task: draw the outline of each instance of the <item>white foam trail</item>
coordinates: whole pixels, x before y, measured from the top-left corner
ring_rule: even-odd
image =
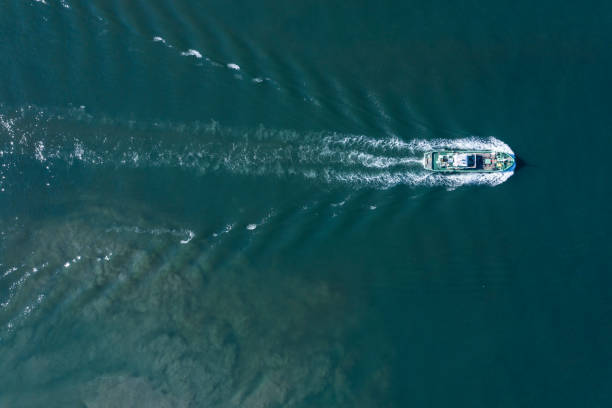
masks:
[[[512,172],[496,173],[451,174],[447,175],[425,171],[421,172],[388,172],[382,173],[346,172],[330,171],[324,173],[324,178],[330,183],[341,182],[353,185],[373,187],[385,189],[399,185],[424,186],[441,186],[453,189],[465,185],[484,185],[495,186],[500,184],[507,180],[513,174]]]
[[[11,284],[6,292],[7,296],[5,300],[0,302],[0,308],[4,309],[8,307],[12,300],[15,296],[18,290],[27,282],[30,277],[36,275],[39,271],[39,269],[43,269],[48,265],[44,264],[42,266],[29,268],[25,270],[22,276]],[[9,275],[19,270],[19,267],[12,267],[3,274],[2,279],[6,278]]]
[[[240,70],[240,66],[234,63],[229,63],[228,62],[227,67],[230,69],[238,71]]]
[[[408,143],[410,150],[417,152],[424,152],[432,150],[447,149],[478,150],[492,150],[512,154],[514,153],[507,144],[493,137],[486,138],[474,137],[467,137],[469,138],[451,139],[430,139],[432,140],[419,139],[413,140]]]
[[[441,149],[492,150],[513,153],[508,145],[495,138],[427,139],[403,140],[396,136],[377,138],[364,135],[344,134],[332,132],[315,132],[307,133],[288,130],[267,129],[262,126],[255,129],[234,129],[221,126],[217,123],[171,124],[164,123],[142,124],[131,122],[124,124],[111,122],[112,132],[86,136],[79,125],[75,134],[46,135],[44,141],[29,128],[23,129],[17,118],[8,119],[0,114],[0,132],[8,135],[0,144],[0,188],[6,188],[6,177],[19,160],[16,155],[27,155],[43,164],[50,173],[55,161],[79,162],[96,166],[111,166],[135,168],[160,167],[180,168],[203,173],[226,171],[234,174],[287,177],[302,177],[308,180],[362,187],[388,188],[400,184],[419,186],[445,186],[449,188],[470,184],[498,185],[510,177],[513,173],[476,173],[443,175],[425,170],[422,165],[424,151]],[[38,133],[40,124],[56,120],[66,121],[65,116],[44,118],[35,125]],[[79,110],[74,112],[78,123],[84,119],[92,122],[92,117]]]
[[[270,219],[272,217],[276,214],[273,208],[269,213],[265,215],[259,223],[251,223],[246,226],[247,231],[248,230],[254,230],[258,227],[267,223]]]
[[[409,157],[397,158],[373,155],[369,153],[353,151],[347,154],[346,161],[352,163],[360,164],[365,167],[382,169],[391,167],[414,164],[422,165],[424,159]]]
[[[395,136],[389,138],[377,139],[363,135],[340,135],[335,133],[324,138],[324,142],[334,145],[339,145],[349,147],[360,147],[390,150],[413,150],[412,143],[403,141]]]
[[[231,224],[227,224],[220,232],[216,232],[211,235],[215,238],[228,233],[234,228],[235,224],[233,223]]]
[[[181,244],[186,244],[190,242],[195,236],[195,233],[193,231],[189,230],[188,233],[189,234],[188,237],[180,241]]]
[[[35,157],[37,161],[43,162],[45,161],[44,152],[44,144],[42,141],[38,141],[36,144],[35,153]]]
[[[160,36],[157,36],[153,37],[153,42],[158,42],[165,45],[166,47],[170,48],[174,48],[172,45],[167,42],[167,40]],[[180,55],[188,55],[184,53],[183,53]],[[190,49],[189,51],[191,51]]]
[[[185,237],[179,241],[182,244],[186,244],[190,242],[196,235],[193,231],[188,229],[184,229],[178,230],[179,229],[159,228],[141,228],[137,226],[117,226],[106,229],[106,232],[121,233],[127,233],[142,234],[158,236],[165,235],[169,235],[179,237]]]
[[[189,49],[189,50],[182,52],[181,53],[182,56],[193,56],[199,59],[203,58],[202,57],[202,54],[197,50],[193,49]]]

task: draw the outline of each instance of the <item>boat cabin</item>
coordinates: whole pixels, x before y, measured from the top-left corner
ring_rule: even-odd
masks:
[[[476,154],[470,153],[452,153],[450,154],[443,154],[439,155],[438,160],[438,166],[441,168],[452,168],[465,169],[476,168]]]

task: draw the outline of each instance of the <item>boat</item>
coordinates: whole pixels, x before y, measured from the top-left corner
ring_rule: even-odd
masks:
[[[453,150],[444,150],[442,151],[431,151],[424,154],[423,164],[424,168],[431,171],[451,173],[470,172],[486,173],[493,172],[513,172],[516,166],[516,162],[514,154],[503,152],[485,150],[481,151]]]

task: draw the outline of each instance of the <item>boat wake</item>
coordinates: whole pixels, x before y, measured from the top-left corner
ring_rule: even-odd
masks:
[[[59,163],[121,168],[179,168],[205,174],[220,172],[251,176],[297,177],[317,182],[384,189],[398,185],[458,187],[464,185],[498,185],[508,179],[513,173],[459,174],[445,175],[424,170],[422,163],[423,153],[431,149],[449,148],[503,151],[513,153],[506,144],[496,138],[426,139],[403,140],[398,137],[375,138],[363,135],[350,135],[324,131],[307,133],[290,130],[275,130],[260,126],[254,129],[240,129],[221,126],[216,122],[186,124],[121,122],[94,118],[81,107],[66,115],[32,114],[26,110],[19,116],[10,118],[0,115],[0,131],[2,135],[0,149],[2,189],[6,189],[8,171],[25,156],[40,163],[49,171]]]

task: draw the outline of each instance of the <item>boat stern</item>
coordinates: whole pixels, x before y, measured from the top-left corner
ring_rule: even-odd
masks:
[[[435,152],[427,152],[424,154],[423,161],[423,166],[425,169],[432,170],[433,168],[433,153]]]

